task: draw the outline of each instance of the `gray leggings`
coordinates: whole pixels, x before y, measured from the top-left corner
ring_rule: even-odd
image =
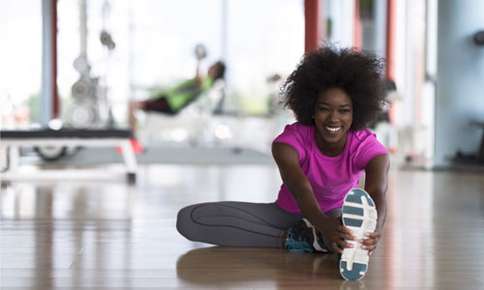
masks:
[[[274,203],[262,203],[228,202],[219,202],[195,204],[184,208],[179,211],[177,219],[177,228],[178,232],[190,240],[224,246],[249,247],[274,247],[278,248],[282,247],[282,238],[286,230],[296,224],[303,216],[289,213],[281,209]]]
[[[302,216],[299,214],[292,214],[285,211],[280,208],[274,203],[262,203],[230,202],[219,202],[195,204],[184,208],[179,211],[177,219],[177,228],[178,232],[191,241],[203,242],[223,246],[250,247],[262,247],[281,248],[283,242],[282,238],[287,230],[301,220]]]

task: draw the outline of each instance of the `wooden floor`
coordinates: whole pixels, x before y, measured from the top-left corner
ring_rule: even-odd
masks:
[[[141,167],[140,182],[133,188],[122,183],[93,181],[51,183],[15,183],[3,189],[0,195],[0,289],[252,289],[484,289],[484,173],[433,172],[417,171],[392,171],[389,193],[389,214],[383,240],[371,260],[369,273],[363,281],[356,283],[345,283],[339,276],[334,255],[291,254],[282,250],[270,249],[219,248],[187,241],[175,231],[176,212],[182,206],[201,201],[232,200],[268,202],[273,200],[279,185],[279,176],[272,166],[235,166],[213,167],[191,166],[150,166]]]

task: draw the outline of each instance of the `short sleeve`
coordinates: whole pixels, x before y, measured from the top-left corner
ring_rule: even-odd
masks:
[[[299,157],[299,161],[301,161],[306,157],[305,146],[305,137],[307,129],[305,126],[295,123],[290,125],[286,125],[282,133],[274,139],[273,143],[283,143],[289,145],[297,151]]]
[[[368,129],[356,133],[357,144],[353,153],[353,161],[354,165],[357,170],[364,170],[369,162],[370,161],[377,156],[384,155],[388,154],[388,151],[384,145],[377,140],[375,133],[374,133]]]

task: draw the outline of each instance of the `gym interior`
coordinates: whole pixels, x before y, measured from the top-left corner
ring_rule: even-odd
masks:
[[[0,289],[426,289],[483,289],[484,282],[484,71],[484,0],[189,0],[167,1],[139,0],[2,0],[0,7],[1,22],[0,115]],[[274,202],[282,180],[270,150],[273,139],[296,118],[281,102],[281,87],[304,55],[325,44],[365,51],[385,59],[384,76],[388,84],[387,118],[371,127],[380,142],[388,149],[391,161],[387,193],[387,221],[378,247],[372,256],[367,276],[358,282],[347,282],[339,276],[334,255],[295,254],[283,249],[224,247],[186,240],[176,229],[177,211],[190,204],[218,201]],[[139,110],[130,112],[130,107],[179,82],[206,73],[217,60],[225,63],[225,75],[173,113],[163,113]]]

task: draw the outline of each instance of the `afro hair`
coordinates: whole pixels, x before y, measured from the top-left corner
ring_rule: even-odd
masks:
[[[353,122],[350,130],[359,130],[365,128],[379,116],[386,101],[386,95],[384,90],[383,71],[384,63],[381,58],[353,49],[338,49],[331,46],[324,46],[314,51],[306,54],[296,68],[287,79],[281,89],[284,105],[293,111],[298,122],[307,125],[313,125],[313,118],[316,102],[320,94],[331,88],[340,88],[351,98],[353,105]]]

